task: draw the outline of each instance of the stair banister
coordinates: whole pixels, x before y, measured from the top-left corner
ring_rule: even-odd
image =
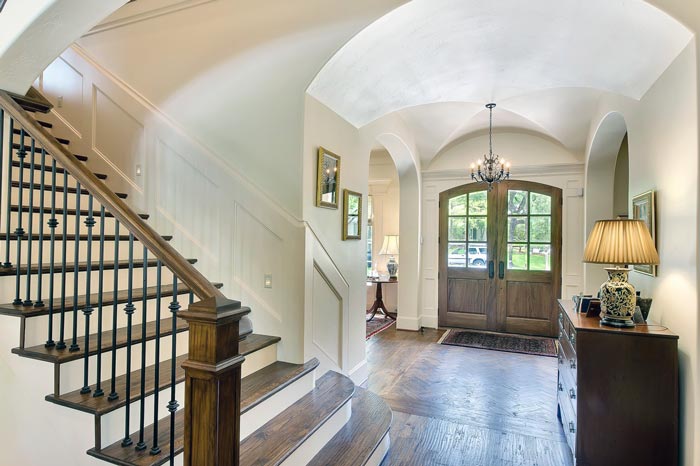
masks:
[[[67,186],[67,173],[77,180],[76,197],[80,197],[83,188],[90,196],[90,218],[92,218],[92,198],[96,199],[116,220],[116,234],[118,238],[120,225],[125,226],[130,235],[130,251],[135,238],[165,266],[173,272],[173,303],[169,306],[172,313],[186,320],[189,325],[189,358],[181,365],[185,370],[185,407],[184,466],[238,466],[240,443],[241,366],[245,358],[239,354],[239,334],[240,320],[251,311],[237,301],[228,299],[121,199],[35,120],[5,91],[0,90],[0,107],[12,117],[43,149],[53,157],[53,186],[55,186],[55,167],[56,161],[65,169],[63,187]],[[192,303],[186,311],[180,311],[177,299],[177,279],[183,282],[200,301]],[[167,409],[171,412],[170,451],[170,464],[173,464],[174,442],[174,414],[178,407],[173,389]],[[65,256],[65,241],[68,234],[65,229],[66,199],[68,189],[64,189],[63,252]],[[173,362],[175,358],[176,321],[173,317]],[[60,339],[63,343],[63,323],[64,309],[62,304],[61,311]],[[124,443],[130,443],[129,423],[127,419]],[[131,318],[132,304],[130,295],[126,313]],[[127,353],[127,386],[131,359]],[[116,399],[117,395],[112,385],[109,399]],[[115,271],[118,260],[118,244],[115,253]],[[133,260],[130,252],[130,277],[133,269]],[[65,282],[62,282],[62,296],[65,297]],[[16,265],[18,274],[21,266],[19,258]],[[90,352],[85,348],[86,365]],[[158,444],[154,443],[153,450],[159,450]],[[127,401],[131,391],[127,389]],[[115,376],[113,363],[112,380]],[[132,348],[128,342],[127,352]],[[76,239],[79,232],[76,226]]]
[[[219,290],[170,245],[134,211],[102,182],[83,164],[40,125],[5,91],[0,91],[0,105],[24,128],[29,131],[32,135],[42,146],[54,158],[124,226],[166,266],[201,299],[217,296],[224,297],[223,293]]]

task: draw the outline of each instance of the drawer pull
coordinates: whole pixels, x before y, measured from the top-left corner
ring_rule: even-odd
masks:
[[[575,359],[571,359],[570,362],[570,368],[572,369],[576,369],[576,363]]]
[[[569,425],[569,432],[571,433],[575,433],[576,431],[575,426],[572,420],[571,422],[570,420]]]
[[[572,399],[576,399],[576,396],[575,391],[572,387],[569,391],[570,398]]]
[[[558,385],[558,390],[563,392],[563,386],[561,382],[559,382]]]

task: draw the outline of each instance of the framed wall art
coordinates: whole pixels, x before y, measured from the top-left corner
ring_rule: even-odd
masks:
[[[317,177],[317,185],[316,206],[321,207],[336,209],[338,208],[338,195],[340,187],[340,157],[320,146],[318,152]]]
[[[633,197],[632,204],[632,218],[644,221],[648,228],[655,246],[656,246],[656,236],[655,225],[656,221],[655,216],[655,195],[654,191],[648,191]],[[656,276],[656,265],[634,265],[634,270],[640,273],[652,276]]]
[[[343,240],[347,240],[352,239],[357,240],[361,239],[361,235],[362,199],[362,194],[344,188],[343,193]]]

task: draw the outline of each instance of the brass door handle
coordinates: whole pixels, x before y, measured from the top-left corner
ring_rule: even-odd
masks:
[[[505,265],[503,261],[499,261],[499,279],[504,279]]]
[[[490,279],[493,279],[494,277],[494,262],[495,261],[491,260],[488,265],[488,274]]]

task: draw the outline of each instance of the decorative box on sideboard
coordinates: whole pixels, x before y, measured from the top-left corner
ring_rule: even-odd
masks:
[[[665,327],[651,324],[622,329],[600,325],[600,319],[576,313],[573,301],[559,299],[559,342],[558,411],[576,466],[609,466],[624,465],[647,466],[670,466],[678,464],[679,402],[677,336]]]

